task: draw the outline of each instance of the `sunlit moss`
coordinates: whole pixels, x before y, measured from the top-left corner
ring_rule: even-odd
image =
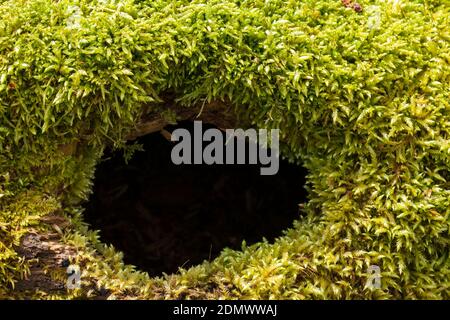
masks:
[[[14,295],[13,283],[27,272],[27,265],[15,252],[20,238],[39,217],[61,206],[74,224],[62,240],[80,251],[76,259],[83,267],[83,290],[56,297],[93,296],[95,286],[107,288],[113,297],[176,298],[450,298],[449,221],[450,205],[450,22],[448,1],[360,1],[364,11],[358,13],[335,0],[275,1],[174,1],[0,0],[0,140],[0,294]],[[164,278],[153,279],[122,264],[121,254],[99,242],[97,235],[83,224],[78,204],[90,191],[93,171],[105,145],[120,147],[144,110],[159,110],[168,91],[186,108],[205,101],[221,100],[231,105],[238,116],[256,127],[281,129],[282,151],[285,157],[303,164],[310,172],[308,184],[310,199],[304,210],[306,215],[272,245],[264,242],[237,251],[225,250],[216,260]],[[382,288],[374,290],[365,287],[369,265],[378,265],[382,272]],[[375,6],[381,20],[378,28],[367,23],[373,11],[365,10],[369,5]],[[81,15],[75,18],[69,6],[78,6]],[[37,292],[35,297],[56,298]]]

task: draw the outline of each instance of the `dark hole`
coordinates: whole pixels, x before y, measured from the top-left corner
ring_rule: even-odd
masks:
[[[110,243],[123,252],[125,262],[132,264],[154,276],[163,273],[172,273],[177,271],[179,267],[188,267],[216,257],[225,247],[239,249],[243,240],[250,244],[266,239],[271,241],[292,225],[293,221],[299,217],[299,205],[307,199],[304,187],[306,170],[300,166],[294,165],[280,159],[278,173],[274,175],[260,175],[261,164],[229,165],[174,165],[171,160],[171,152],[175,142],[169,141],[158,132],[141,138],[136,141],[144,146],[145,151],[136,152],[131,160],[126,165],[122,152],[106,152],[104,159],[97,167],[94,184],[94,191],[86,206],[85,217],[94,229],[100,230],[100,235],[103,242]],[[174,128],[183,127],[193,132],[193,122],[183,122],[178,125],[165,128],[171,133]],[[210,127],[203,123],[203,131]]]

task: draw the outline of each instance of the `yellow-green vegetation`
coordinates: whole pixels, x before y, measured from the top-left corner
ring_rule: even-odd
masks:
[[[71,220],[71,226],[64,231],[60,241],[77,249],[78,254],[71,259],[82,266],[83,289],[51,294],[40,288],[33,297],[63,298],[95,296],[98,288],[106,288],[114,298],[375,298],[450,298],[450,29],[449,0],[362,0],[360,13],[333,0],[211,0],[0,0],[0,296],[21,297],[13,285],[27,272],[28,264],[17,252],[20,240],[31,228],[39,228],[41,216],[57,211]],[[310,172],[308,179],[309,199],[302,217],[273,244],[264,242],[236,251],[225,249],[218,259],[170,276],[154,279],[123,264],[120,253],[100,242],[96,233],[83,224],[80,202],[89,195],[94,168],[106,146],[123,147],[126,138],[144,112],[164,112],[164,97],[169,91],[185,109],[206,101],[222,101],[232,106],[238,118],[257,128],[281,128],[282,155],[305,166]],[[365,288],[368,266],[378,265],[382,272],[381,289]],[[379,27],[368,24],[372,14],[369,5],[379,10]]]

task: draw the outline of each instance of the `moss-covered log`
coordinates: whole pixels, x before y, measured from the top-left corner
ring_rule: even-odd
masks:
[[[110,298],[441,298],[450,298],[450,87],[450,8],[446,0],[382,1],[360,0],[362,11],[346,7],[338,0],[273,1],[251,0],[193,1],[69,0],[0,0],[0,296],[81,297],[101,296],[106,289]],[[121,254],[101,243],[96,233],[84,226],[80,203],[90,192],[92,175],[105,147],[123,148],[128,138],[138,135],[146,118],[172,122],[185,109],[189,117],[222,104],[235,124],[264,128],[281,128],[281,155],[308,168],[309,201],[304,209],[306,215],[273,244],[262,242],[239,251],[225,250],[218,259],[164,278],[152,278],[122,263]],[[82,290],[25,292],[13,288],[27,274],[33,262],[21,254],[21,240],[29,232],[47,233],[53,227],[60,235],[59,242],[69,248],[71,261],[82,266]],[[378,265],[382,271],[381,289],[365,288],[370,265]],[[71,222],[62,228],[41,218],[49,214],[64,216]],[[49,275],[61,281],[58,266],[48,265]]]

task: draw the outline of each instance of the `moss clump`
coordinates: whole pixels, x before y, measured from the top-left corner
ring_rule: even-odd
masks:
[[[450,298],[449,222],[450,205],[450,60],[449,7],[447,1],[360,1],[364,11],[358,13],[336,1],[236,1],[172,1],[2,0],[0,6],[0,107],[0,293],[15,295],[12,284],[26,272],[26,263],[15,254],[20,237],[27,229],[30,222],[60,205],[73,223],[61,241],[78,249],[77,262],[83,266],[83,288],[58,297],[94,296],[98,287],[106,288],[112,297],[167,298]],[[164,112],[166,95],[175,96],[180,107],[189,108],[207,101],[222,101],[233,107],[239,119],[256,127],[281,128],[282,154],[293,161],[301,162],[310,172],[308,183],[310,199],[304,210],[306,215],[273,244],[262,243],[237,251],[225,250],[218,259],[164,278],[152,279],[121,262],[121,255],[100,243],[96,234],[83,225],[78,203],[89,193],[92,174],[105,146],[122,147],[127,135],[144,114]],[[382,272],[382,287],[378,289],[364,288],[369,265],[378,265]],[[369,27],[370,5],[378,9],[381,27]]]

